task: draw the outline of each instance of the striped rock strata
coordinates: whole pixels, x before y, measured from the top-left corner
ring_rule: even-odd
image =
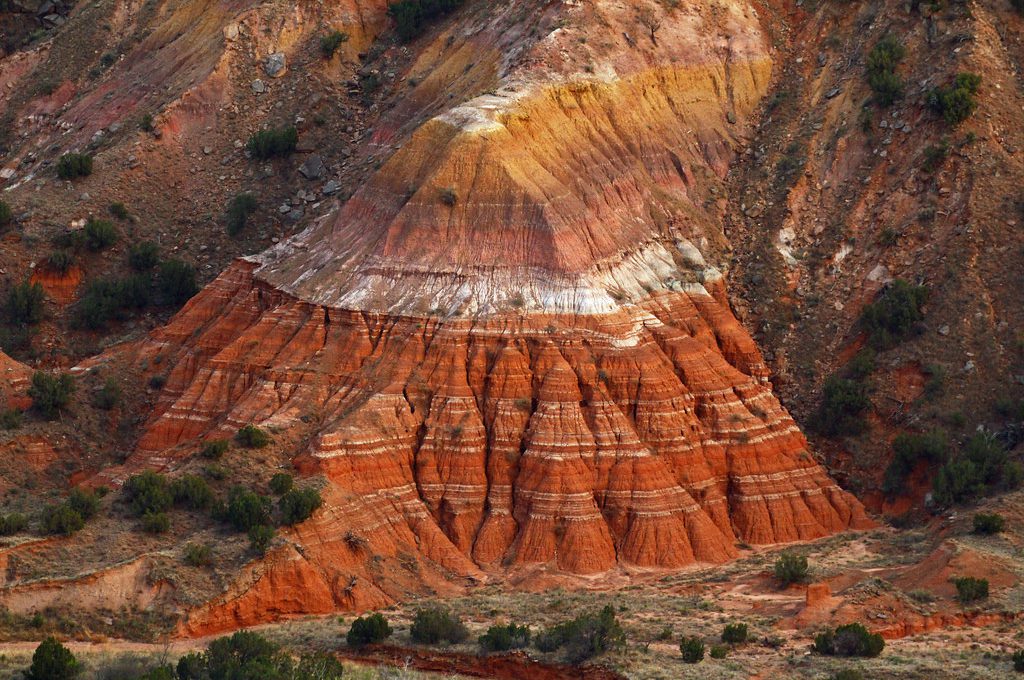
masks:
[[[429,75],[406,99],[431,114],[421,121],[407,103],[398,104],[372,141],[398,149],[340,210],[260,256],[236,262],[149,340],[117,351],[161,371],[171,368],[160,403],[126,467],[106,472],[114,481],[139,467],[174,468],[209,438],[222,437],[251,422],[275,430],[301,470],[326,478],[325,507],[221,597],[192,613],[185,630],[196,635],[290,614],[379,606],[411,593],[538,563],[581,575],[623,567],[676,568],[695,562],[722,562],[736,555],[738,541],[760,544],[809,539],[867,523],[859,502],[836,486],[808,451],[804,436],[772,394],[760,352],[729,310],[723,274],[729,250],[720,225],[719,185],[770,75],[771,63],[751,7],[686,3],[664,15],[657,37],[637,38],[634,6],[600,1],[575,5],[519,3],[467,16],[423,49],[414,70],[452,75],[450,98]],[[519,49],[536,17],[563,11],[570,25]],[[456,69],[474,45],[480,59]]]

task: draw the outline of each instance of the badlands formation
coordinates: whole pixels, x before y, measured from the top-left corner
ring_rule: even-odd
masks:
[[[552,9],[544,3],[512,3],[478,11],[422,49],[431,73],[384,119],[370,143],[395,150],[341,208],[262,254],[237,260],[150,338],[111,350],[87,366],[120,361],[170,373],[153,414],[125,465],[101,471],[97,482],[116,484],[140,469],[173,470],[193,457],[204,440],[227,437],[250,422],[277,433],[300,471],[325,478],[324,507],[260,561],[250,564],[227,591],[191,613],[182,628],[189,634],[215,632],[291,614],[380,607],[428,586],[435,592],[540,567],[575,575],[725,562],[738,554],[737,545],[800,541],[870,525],[858,500],[837,486],[810,451],[802,432],[773,395],[763,356],[729,309],[725,275],[730,253],[721,225],[720,184],[769,83],[773,60],[752,5],[683,3],[647,33],[639,33],[631,4],[605,1],[559,6],[576,28],[531,39],[528,22]],[[438,83],[459,72],[448,91]]]

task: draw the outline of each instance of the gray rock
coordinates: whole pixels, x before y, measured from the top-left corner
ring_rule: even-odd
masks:
[[[265,73],[272,78],[276,78],[284,75],[287,67],[286,54],[278,52],[269,55],[265,58],[263,66]]]
[[[335,180],[330,180],[323,186],[322,191],[323,195],[328,196],[334,195],[340,191],[341,187],[340,183]]]
[[[311,154],[298,170],[307,180],[316,180],[323,176],[325,168],[322,158],[319,154]]]
[[[251,89],[254,94],[263,94],[266,90],[266,86],[262,80],[257,79],[251,82]]]
[[[301,220],[304,215],[304,211],[299,208],[295,208],[288,212],[285,216],[287,220],[294,222]]]

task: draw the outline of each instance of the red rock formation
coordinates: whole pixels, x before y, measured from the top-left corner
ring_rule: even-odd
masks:
[[[0,351],[0,408],[17,408],[24,409],[31,405],[31,400],[27,397],[27,393],[32,371],[26,366]]]
[[[712,197],[767,80],[770,62],[753,17],[730,9],[719,21],[732,37],[718,48],[693,38],[699,7],[667,13],[661,40],[640,46],[617,39],[636,19],[627,8],[601,2],[570,10],[580,26],[617,36],[597,53],[599,77],[575,72],[583,42],[557,32],[498,73],[503,88],[442,111],[422,124],[400,107],[381,127],[380,138],[402,141],[403,129],[416,129],[340,211],[260,256],[234,264],[151,338],[114,354],[170,372],[157,408],[127,466],[103,472],[114,483],[135,468],[170,468],[194,453],[203,438],[228,436],[248,422],[274,428],[302,471],[326,477],[325,508],[285,537],[288,543],[248,569],[225,595],[192,613],[183,631],[198,635],[289,614],[374,607],[427,587],[441,589],[520,565],[542,564],[584,575],[623,566],[674,568],[695,562],[722,562],[736,555],[736,542],[769,543],[810,539],[867,523],[860,504],[836,485],[809,453],[802,433],[772,394],[760,352],[728,308],[723,275],[709,261],[727,264],[726,244]],[[458,34],[463,42],[448,50],[444,35],[422,52],[442,72],[466,45],[480,44],[507,56],[525,35],[523,12],[497,7]]]

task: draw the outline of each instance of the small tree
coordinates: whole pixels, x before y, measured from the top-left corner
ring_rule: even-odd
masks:
[[[90,218],[87,222],[84,230],[86,247],[90,250],[97,252],[101,251],[115,244],[119,238],[118,231],[112,222],[105,220]]]
[[[985,599],[989,596],[989,583],[987,579],[981,579],[969,576],[967,577],[955,577],[951,579],[955,586],[957,591],[957,599],[963,604],[967,604]]]
[[[694,664],[703,660],[705,655],[705,644],[699,637],[693,636],[682,638],[679,646],[683,661],[687,663]]]
[[[33,655],[31,667],[25,672],[25,680],[66,680],[77,677],[82,669],[74,654],[53,637],[47,637],[36,649]]]
[[[1019,673],[1024,673],[1024,649],[1014,652],[1011,658],[1013,665],[1014,670]]]
[[[140,474],[129,477],[124,484],[122,490],[134,513],[140,517],[149,514],[163,513],[172,507],[174,500],[168,481],[166,477],[151,470],[147,470]]]
[[[205,479],[198,475],[185,475],[171,483],[170,489],[175,503],[192,510],[205,510],[211,507],[214,501],[214,493]]]
[[[93,170],[93,159],[89,154],[68,153],[61,156],[57,165],[57,174],[61,179],[72,180],[79,177],[91,175]]]
[[[882,651],[885,645],[884,640],[880,634],[870,633],[861,623],[851,623],[832,629],[827,629],[815,637],[813,648],[816,652],[827,655],[844,656],[877,657]]]
[[[1004,530],[1005,524],[1005,520],[1003,516],[997,513],[977,513],[973,519],[973,529],[974,533],[984,535],[992,535],[1000,533]]]
[[[974,113],[978,105],[976,97],[982,80],[981,76],[973,73],[958,73],[951,85],[934,88],[928,93],[927,102],[932,109],[943,117],[947,124],[955,126],[963,122]]]
[[[45,419],[51,420],[57,417],[69,404],[75,389],[74,379],[69,374],[52,375],[38,371],[33,374],[31,386],[27,394],[32,400],[34,409]]]
[[[268,486],[273,494],[280,496],[292,490],[294,483],[294,479],[290,474],[284,473],[276,473],[271,479]]]
[[[204,567],[211,566],[213,562],[212,548],[209,545],[203,544],[190,543],[185,546],[184,555],[184,560],[188,565],[196,567]]]
[[[262,448],[268,445],[271,440],[268,434],[254,425],[250,424],[239,429],[235,438],[237,443],[242,447],[250,449]]]
[[[283,523],[290,525],[301,523],[310,517],[322,504],[322,500],[318,490],[308,488],[303,490],[293,489],[284,494],[278,501]]]
[[[259,555],[264,555],[268,549],[275,535],[275,530],[270,526],[261,524],[251,527],[248,531],[248,535],[250,542],[250,547]]]
[[[247,225],[250,217],[257,211],[258,205],[254,196],[250,193],[240,193],[233,198],[229,203],[226,213],[227,227],[227,231],[229,235],[234,236],[241,232]]]
[[[744,623],[733,623],[725,625],[721,635],[721,641],[731,644],[741,644],[747,641],[748,637],[748,626]]]
[[[201,450],[200,455],[205,458],[213,460],[220,459],[229,450],[229,442],[225,439],[214,439],[206,442]]]
[[[165,303],[172,305],[181,305],[195,295],[199,289],[196,280],[196,272],[193,266],[181,260],[172,259],[161,262],[157,275],[157,285]]]
[[[270,499],[237,485],[229,493],[228,503],[226,509],[226,519],[239,531],[248,531],[254,526],[270,524],[270,510],[271,504]]]
[[[49,505],[44,509],[42,519],[42,526],[45,533],[53,535],[58,534],[66,536],[70,536],[82,529],[85,523],[84,519],[80,514],[66,504]]]
[[[438,607],[432,607],[417,610],[410,631],[411,639],[415,642],[422,644],[434,645],[444,641],[455,644],[464,641],[468,636],[468,630],[460,620],[446,609]]]
[[[13,222],[13,212],[9,205],[0,199],[0,229],[7,227]]]
[[[142,528],[146,533],[157,534],[166,533],[170,527],[170,518],[165,512],[146,512],[141,519],[141,524]]]
[[[144,272],[152,270],[159,262],[159,247],[156,243],[149,241],[145,241],[130,245],[128,259],[131,267],[138,272]]]
[[[501,652],[516,649],[524,649],[529,645],[531,633],[529,628],[525,625],[519,626],[513,623],[503,625],[495,625],[488,628],[487,632],[478,638],[479,645],[485,652]]]
[[[789,552],[783,552],[776,561],[774,567],[774,576],[782,585],[787,586],[796,583],[805,581],[807,579],[809,572],[808,562],[805,556]]]
[[[391,636],[393,632],[386,619],[380,612],[363,617],[357,618],[352,624],[346,636],[348,646],[357,648],[376,643],[381,642]]]
[[[261,160],[265,160],[276,157],[282,157],[290,155],[295,151],[298,141],[298,133],[296,127],[285,127],[287,128],[262,130],[254,134],[248,141],[247,148],[253,157]]]
[[[38,324],[43,319],[45,293],[40,283],[31,283],[27,281],[14,285],[9,291],[6,303],[6,313],[8,318],[12,323],[28,325]]]

